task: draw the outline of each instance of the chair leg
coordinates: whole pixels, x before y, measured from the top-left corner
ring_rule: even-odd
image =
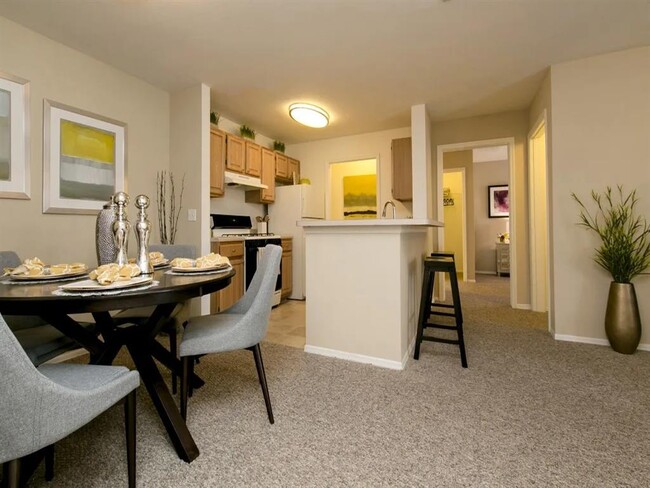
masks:
[[[54,476],[54,444],[46,447],[45,450],[45,477],[46,481],[52,481]]]
[[[125,420],[127,448],[128,484],[129,488],[135,488],[136,484],[136,390],[134,390],[128,394],[125,401]]]
[[[189,378],[189,372],[190,368],[193,363],[193,358],[189,356],[181,357],[181,368],[180,391],[180,412],[182,417],[186,422],[187,418],[187,406],[188,400]]]
[[[254,355],[258,376],[262,390],[266,406],[268,417],[271,424],[274,424],[274,420],[270,398],[267,385],[264,367],[259,343],[252,347],[252,350]]]
[[[173,325],[168,331],[170,343],[170,350],[174,357],[178,358],[177,335],[176,325]],[[177,392],[177,376],[176,372],[172,369],[172,393],[174,396]]]
[[[18,459],[5,462],[3,466],[3,486],[9,488],[19,488],[20,472],[20,460]]]

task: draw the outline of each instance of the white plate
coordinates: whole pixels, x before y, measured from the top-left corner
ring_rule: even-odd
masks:
[[[123,281],[118,281],[108,285],[101,285],[95,280],[87,280],[81,281],[59,286],[60,289],[68,291],[104,291],[128,288],[153,282],[153,276],[140,276]]]
[[[66,279],[70,278],[83,276],[88,274],[87,268],[86,270],[70,272],[61,274],[53,274],[32,276],[18,275],[10,276],[10,279],[18,281],[42,281],[53,280]]]
[[[181,267],[173,267],[171,268],[173,272],[182,273],[189,273],[187,274],[196,273],[204,273],[214,271],[225,270],[230,268],[230,264],[220,264],[215,266],[202,268],[192,267],[183,268]]]

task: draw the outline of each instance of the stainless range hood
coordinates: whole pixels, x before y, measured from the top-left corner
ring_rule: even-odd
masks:
[[[225,183],[230,187],[239,187],[261,189],[267,189],[269,186],[262,184],[260,179],[247,175],[245,175],[228,171],[225,171]]]

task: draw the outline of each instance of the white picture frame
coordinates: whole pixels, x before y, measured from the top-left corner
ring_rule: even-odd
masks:
[[[29,95],[29,81],[0,71],[0,198],[19,199],[30,199],[30,180]]]
[[[46,99],[44,103],[43,192],[43,213],[82,214],[97,214],[114,193],[126,190],[126,124],[115,120]]]

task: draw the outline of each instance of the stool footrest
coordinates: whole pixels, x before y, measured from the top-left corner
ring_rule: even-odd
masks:
[[[442,312],[432,310],[431,312],[430,310],[430,315],[444,316],[449,317],[456,317],[456,314],[454,313]]]
[[[434,302],[432,302],[431,305],[433,307],[439,307],[450,308],[454,308],[454,305],[452,304],[446,304]]]
[[[439,324],[431,323],[428,323],[424,324],[425,329],[426,328],[434,328],[448,330],[453,330],[457,331],[458,327],[456,326]]]
[[[432,342],[444,343],[446,344],[459,345],[459,341],[458,340],[439,338],[427,336],[423,336],[421,340]]]

